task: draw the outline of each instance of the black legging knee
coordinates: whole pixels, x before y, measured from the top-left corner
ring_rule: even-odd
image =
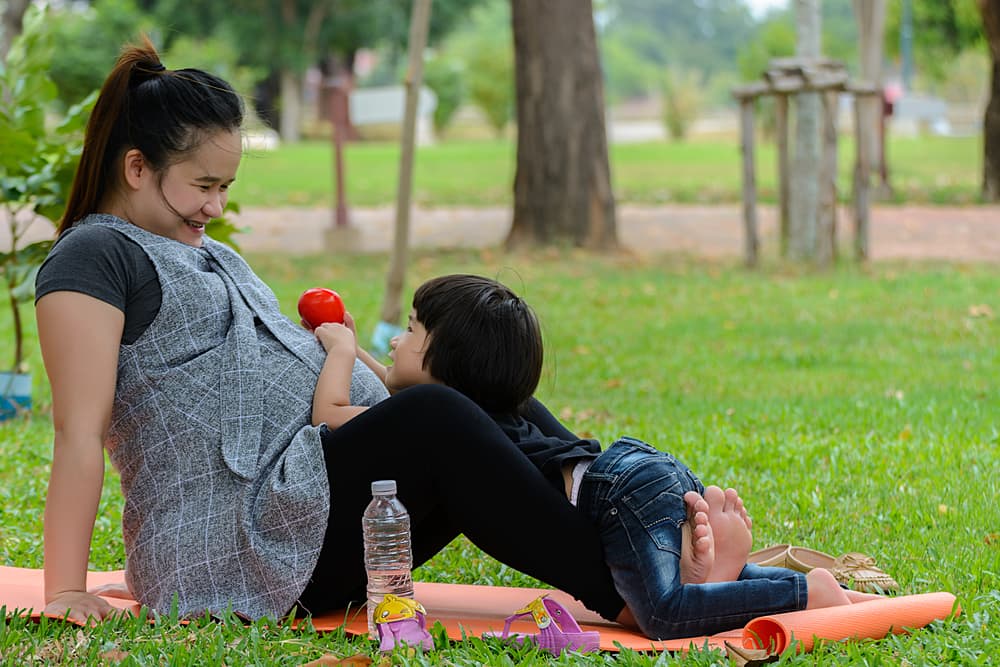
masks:
[[[568,592],[606,618],[614,619],[624,606],[608,571],[596,527],[555,489],[479,407],[460,393],[442,386],[424,385],[404,390],[333,431],[324,429],[322,437],[331,492],[331,511],[325,541],[314,575],[302,598],[303,606],[314,614],[365,599],[361,516],[371,497],[369,484],[376,479],[396,479],[400,498],[410,513],[415,566],[423,563],[463,532],[480,549],[507,565]]]

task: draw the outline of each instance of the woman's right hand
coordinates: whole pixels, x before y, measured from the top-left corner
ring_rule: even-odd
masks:
[[[47,616],[64,619],[84,625],[92,626],[113,615],[119,611],[102,598],[84,591],[66,591],[55,596],[46,606],[42,613]]]

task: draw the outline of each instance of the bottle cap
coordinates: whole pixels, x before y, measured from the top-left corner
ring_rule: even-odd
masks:
[[[397,485],[395,480],[378,480],[371,483],[371,491],[373,495],[389,495],[396,494],[397,490]]]

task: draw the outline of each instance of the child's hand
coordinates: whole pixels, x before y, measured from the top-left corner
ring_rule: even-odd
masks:
[[[324,323],[314,329],[314,334],[321,343],[328,354],[349,350],[352,355],[356,354],[356,344],[354,331],[343,324],[335,323]]]
[[[343,324],[353,333],[356,340],[357,338],[356,324],[352,316],[349,311],[345,311]]]

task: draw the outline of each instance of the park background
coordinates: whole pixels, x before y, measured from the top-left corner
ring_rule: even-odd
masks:
[[[911,636],[825,648],[789,663],[982,664],[992,659],[1000,639],[1000,513],[997,509],[997,323],[1000,277],[994,261],[854,261],[848,251],[826,270],[780,257],[773,244],[762,267],[748,272],[735,256],[707,258],[691,252],[646,253],[630,248],[601,253],[562,242],[508,251],[500,244],[472,249],[416,250],[406,270],[406,298],[421,280],[448,271],[475,271],[505,280],[534,304],[542,319],[550,356],[539,395],[574,429],[607,442],[627,432],[675,453],[711,482],[738,485],[751,502],[758,546],[786,541],[835,553],[857,550],[872,554],[911,593],[945,590],[958,594],[964,615]],[[143,28],[163,50],[168,67],[201,66],[231,79],[257,109],[247,134],[253,139],[232,195],[245,212],[231,216],[236,227],[255,210],[323,211],[333,223],[333,149],[323,90],[354,44],[355,88],[399,84],[405,75],[409,2],[218,3],[113,0],[50,5],[43,28],[53,43],[44,65],[59,97],[48,112],[56,119],[100,84],[121,45]],[[731,88],[760,76],[770,60],[796,51],[795,7],[751,8],[738,0],[656,3],[609,0],[594,3],[593,19],[601,58],[613,193],[618,204],[726,206],[740,201],[739,140]],[[890,189],[877,207],[944,206],[990,215],[997,209],[983,198],[983,123],[993,67],[975,2],[912,2],[887,2],[883,82],[904,86],[902,98],[888,124]],[[476,225],[475,210],[510,210],[517,159],[510,5],[498,0],[435,0],[424,82],[437,93],[438,111],[453,109],[416,152],[413,198],[419,208],[469,211],[460,224]],[[90,633],[8,619],[0,636],[0,655],[6,663],[223,663],[299,664],[326,654],[372,653],[367,642],[270,626],[200,623],[187,628],[111,623]],[[50,399],[27,308],[27,364],[35,379],[32,413],[0,424],[0,557],[5,565],[41,567],[41,521],[51,444]],[[362,323],[374,324],[380,315],[389,258],[383,251],[360,256],[317,247],[313,253],[248,252],[251,264],[272,285],[290,317],[300,290],[317,284],[338,288]],[[359,220],[363,209],[390,209],[397,195],[399,128],[391,124],[355,127],[359,136],[345,145],[347,199]],[[537,585],[459,541],[416,574],[420,579],[511,585]],[[822,50],[858,75],[858,29],[851,2],[822,2]],[[109,468],[91,559],[95,569],[122,568],[118,479]],[[533,664],[543,657],[470,640],[444,648],[427,659],[461,664]],[[277,22],[261,19],[270,6],[296,8],[302,29],[316,6],[327,12],[311,52],[302,32],[271,41]],[[774,149],[762,108],[758,193],[765,204],[776,201]],[[295,73],[296,122],[284,127],[279,113],[283,71]],[[628,653],[589,657],[591,663],[660,664],[656,657]],[[847,121],[841,145],[842,184],[848,184],[853,148]],[[0,315],[3,358],[10,356],[10,315]],[[684,664],[716,664],[719,654],[692,654]],[[254,230],[232,239],[251,248]],[[907,43],[903,7],[912,12]],[[42,220],[31,233],[51,236]]]

